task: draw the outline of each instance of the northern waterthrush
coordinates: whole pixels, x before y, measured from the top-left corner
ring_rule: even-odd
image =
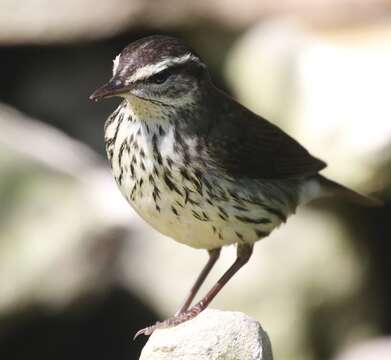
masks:
[[[95,100],[115,96],[125,99],[105,123],[105,141],[107,153],[115,179],[123,195],[142,218],[161,233],[189,246],[208,249],[209,259],[183,305],[172,318],[137,332],[149,335],[157,328],[173,326],[192,318],[205,309],[225,284],[249,259],[255,242],[267,236],[293,213],[297,206],[316,198],[337,194],[366,205],[377,205],[377,200],[361,195],[318,174],[326,166],[324,162],[310,155],[306,149],[279,128],[241,105],[213,85],[206,66],[195,52],[178,39],[164,36],[151,36],[132,43],[115,58],[112,79],[89,97]],[[237,243],[237,259],[233,264],[201,301],[190,307],[195,295],[218,258],[222,246]]]

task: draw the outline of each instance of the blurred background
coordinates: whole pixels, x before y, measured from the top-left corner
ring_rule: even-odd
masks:
[[[159,33],[182,37],[204,58],[215,82],[247,106],[271,120],[299,140],[314,154],[328,162],[325,174],[359,191],[376,194],[387,203],[382,209],[367,209],[332,201],[320,202],[301,209],[286,225],[258,244],[251,262],[234,278],[212,304],[215,308],[242,311],[258,319],[269,333],[277,360],[391,360],[391,229],[389,200],[391,196],[391,0],[232,0],[228,1],[138,0],[97,1],[93,0],[0,0],[0,358],[18,360],[26,357],[43,359],[136,359],[146,339],[130,340],[138,329],[172,314],[180,304],[207,258],[206,253],[183,246],[158,234],[139,219],[121,197],[111,176],[103,147],[103,122],[120,101],[115,99],[96,104],[87,101],[89,94],[111,76],[112,59],[130,42],[143,36]],[[234,259],[234,248],[227,248],[202,292],[208,288]]]

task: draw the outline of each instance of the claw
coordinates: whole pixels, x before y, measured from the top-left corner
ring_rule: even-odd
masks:
[[[158,322],[153,325],[140,330],[134,335],[133,340],[135,340],[138,336],[143,335],[147,336],[151,335],[154,331],[158,329],[162,329],[176,326],[193,318],[197,316],[203,309],[202,305],[197,304],[185,312],[181,313],[170,318],[162,322]]]
[[[134,335],[133,340],[134,341],[138,337],[141,335],[143,335],[148,336],[152,334],[155,329],[155,327],[158,323],[157,324],[145,328],[140,330]]]

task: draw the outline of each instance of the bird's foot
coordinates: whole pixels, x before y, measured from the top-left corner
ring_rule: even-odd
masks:
[[[140,330],[136,333],[133,339],[136,339],[140,335],[144,335],[148,336],[152,334],[155,330],[167,328],[174,327],[178,325],[194,318],[205,309],[201,304],[197,304],[186,311],[171,317],[165,321],[159,322],[153,325]]]

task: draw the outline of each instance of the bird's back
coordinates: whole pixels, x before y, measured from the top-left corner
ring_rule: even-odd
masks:
[[[215,122],[208,135],[208,141],[211,155],[227,173],[235,177],[267,180],[303,178],[315,175],[327,165],[323,161],[314,157],[298,142],[278,127],[260,116],[252,112],[215,87],[209,108],[213,113],[209,115]]]

